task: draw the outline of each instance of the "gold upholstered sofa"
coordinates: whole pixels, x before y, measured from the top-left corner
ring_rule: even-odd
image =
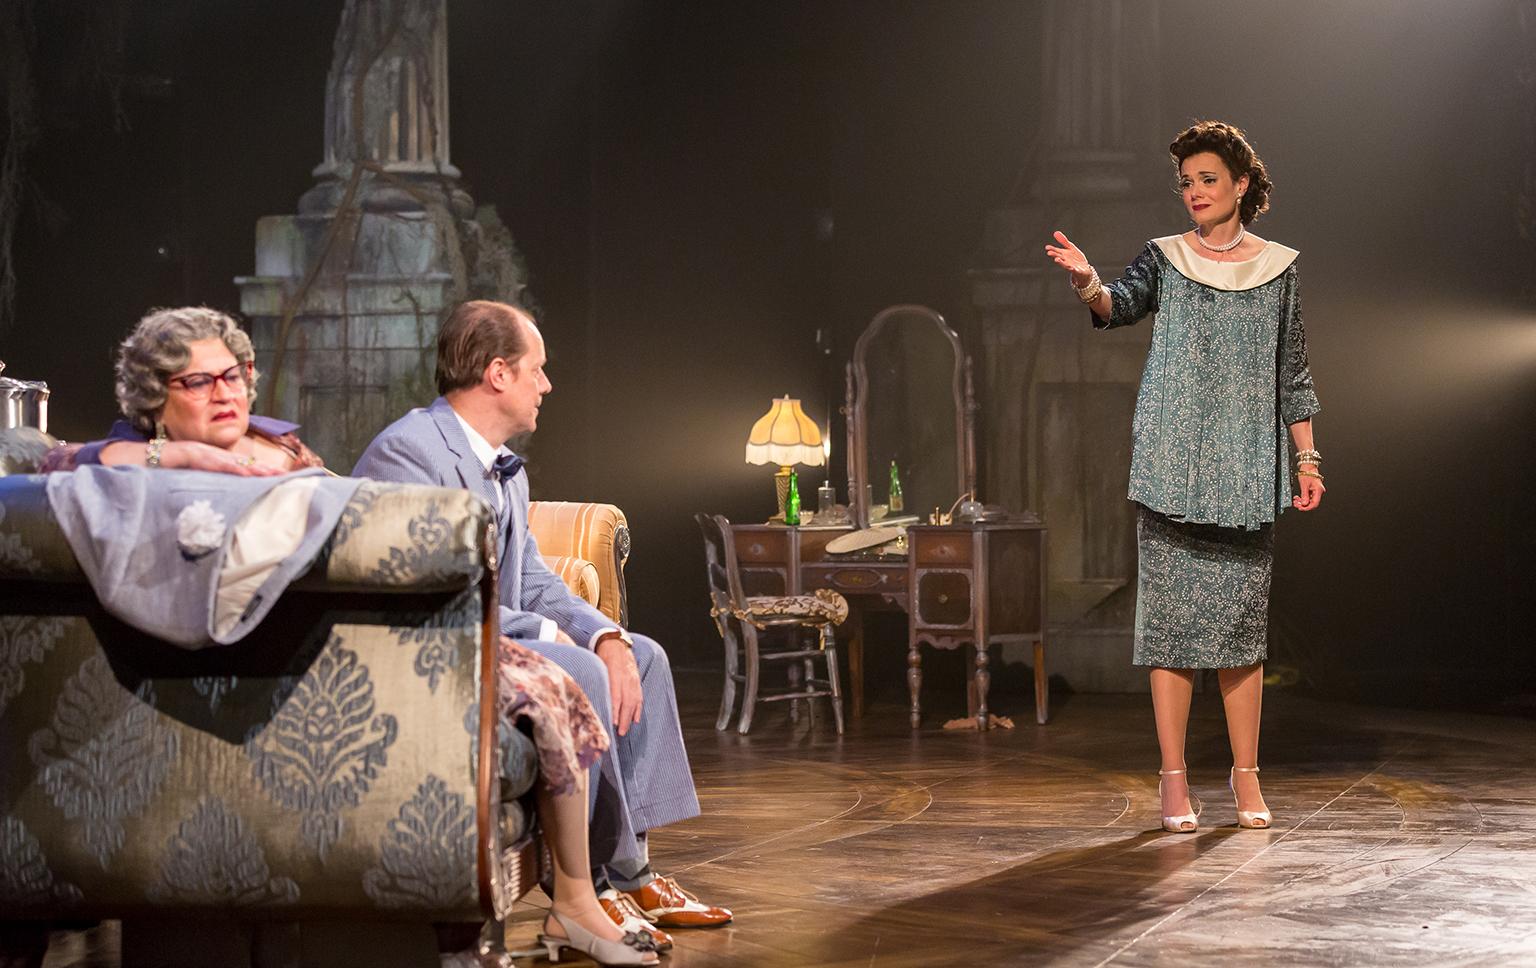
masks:
[[[366,482],[359,487],[325,549],[258,627],[237,645],[189,652],[149,637],[104,612],[49,510],[43,477],[26,473],[51,441],[33,431],[0,431],[0,939],[37,936],[27,925],[121,918],[123,965],[437,964],[435,925],[471,923],[506,912],[538,877],[530,795],[537,765],[530,739],[495,718],[495,575],[485,544],[491,514],[484,503],[462,490]],[[619,514],[607,542],[571,545],[564,557],[615,561]]]

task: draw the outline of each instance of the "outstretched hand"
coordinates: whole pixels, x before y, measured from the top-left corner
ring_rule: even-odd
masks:
[[[1072,278],[1072,284],[1078,288],[1082,288],[1088,285],[1093,273],[1092,267],[1085,254],[1059,230],[1052,234],[1059,245],[1046,244],[1045,248],[1046,254],[1059,266],[1068,271]]]

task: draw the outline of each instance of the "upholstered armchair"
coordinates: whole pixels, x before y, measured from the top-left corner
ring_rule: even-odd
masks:
[[[495,584],[485,545],[490,510],[467,491],[365,482],[357,491],[324,552],[253,633],[237,645],[192,652],[169,646],[117,621],[101,608],[50,512],[43,477],[23,474],[27,455],[48,443],[4,432],[0,445],[0,848],[0,935],[20,922],[122,918],[124,964],[405,963],[437,964],[432,924],[469,923],[506,913],[536,878],[530,816],[519,801],[532,787],[536,764],[530,739],[495,717]]]
[[[538,501],[530,504],[529,525],[547,564],[573,591],[621,626],[628,625],[627,597],[624,582],[624,568],[630,552],[630,534],[625,514],[612,504]]]

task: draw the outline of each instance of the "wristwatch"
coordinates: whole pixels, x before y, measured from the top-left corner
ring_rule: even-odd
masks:
[[[632,651],[634,648],[634,642],[630,635],[622,629],[612,629],[601,634],[594,645],[594,649],[604,641],[610,639],[617,639],[621,641]]]

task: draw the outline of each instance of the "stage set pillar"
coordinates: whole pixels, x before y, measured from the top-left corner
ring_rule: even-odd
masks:
[[[509,233],[491,207],[478,208],[459,184],[460,173],[449,160],[446,0],[347,0],[341,15],[325,90],[323,161],[312,171],[318,182],[299,200],[297,214],[265,216],[256,223],[256,273],[236,279],[264,378],[256,410],[301,423],[303,439],[335,469],[346,472],[373,436],[398,415],[433,398],[436,329],[445,310],[463,297],[484,297],[519,302],[524,276]]]
[[[1108,332],[1092,331],[1089,315],[1042,248],[1060,228],[1089,255],[1107,282],[1116,277],[1150,237],[1179,230],[1177,199],[1160,188],[1173,185],[1157,91],[1158,3],[1129,0],[1046,0],[1041,38],[1043,62],[1040,135],[1022,164],[1013,197],[988,214],[977,266],[970,271],[981,398],[982,494],[987,501],[1038,511],[1049,528],[1049,671],[1079,692],[1147,691],[1146,672],[1130,667],[1136,564],[1134,510],[1126,498],[1133,403],[1150,335],[1150,323]],[[1004,650],[1003,661],[1032,661]]]

